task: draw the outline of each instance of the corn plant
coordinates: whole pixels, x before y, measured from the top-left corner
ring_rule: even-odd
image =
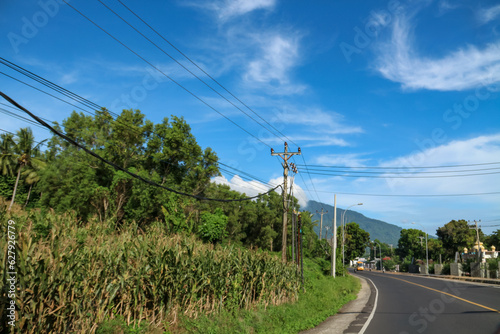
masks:
[[[179,314],[190,317],[227,310],[250,309],[259,305],[276,305],[295,301],[298,295],[299,281],[294,267],[282,264],[278,258],[272,255],[238,248],[207,245],[200,242],[193,236],[167,234],[160,224],[143,232],[135,226],[126,226],[118,232],[94,221],[84,225],[71,215],[58,216],[50,213],[38,213],[16,218],[23,227],[17,238],[19,293],[16,300],[19,317],[16,325],[19,332],[28,333],[94,333],[103,321],[119,317],[129,324],[147,323],[166,329],[177,321]],[[5,271],[6,237],[0,241],[0,270]],[[48,222],[50,226],[48,233],[32,228]],[[2,289],[2,302],[6,297],[5,289]]]

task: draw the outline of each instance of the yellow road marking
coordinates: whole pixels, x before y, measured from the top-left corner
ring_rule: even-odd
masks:
[[[483,305],[461,298],[452,294],[435,289],[419,284],[405,280],[402,279],[389,276],[385,276],[387,277],[405,282],[411,284],[424,288],[444,294],[460,300],[469,303],[483,308],[500,314],[500,311]]]

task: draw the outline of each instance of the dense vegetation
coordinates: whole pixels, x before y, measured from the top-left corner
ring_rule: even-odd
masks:
[[[228,240],[234,243],[266,250],[276,250],[281,248],[282,218],[282,199],[278,193],[272,192],[254,201],[225,202],[203,201],[170,192],[137,179],[91,156],[55,135],[45,143],[47,147],[43,152],[29,128],[19,129],[16,135],[2,134],[0,144],[0,166],[2,172],[0,178],[0,195],[8,199],[15,197],[15,201],[23,206],[54,210],[58,213],[72,212],[83,222],[95,216],[101,222],[112,221],[118,228],[121,224],[135,222],[141,229],[157,221],[165,221],[170,232],[174,233],[182,231],[199,234],[205,241],[216,242]],[[106,110],[102,110],[91,116],[75,112],[55,128],[108,161],[157,184],[182,192],[196,196],[231,200],[245,198],[245,194],[231,191],[229,187],[212,183],[210,178],[219,175],[218,156],[209,148],[203,149],[199,146],[185,121],[174,116],[157,124],[148,121],[139,110],[125,110],[114,120]],[[303,215],[305,247],[309,253],[318,253],[320,246],[313,233],[311,220],[308,215]],[[298,208],[295,197],[291,203]]]

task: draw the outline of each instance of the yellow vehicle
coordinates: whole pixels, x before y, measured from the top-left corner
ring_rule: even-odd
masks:
[[[359,260],[356,264],[355,271],[364,271],[364,263],[360,261]]]

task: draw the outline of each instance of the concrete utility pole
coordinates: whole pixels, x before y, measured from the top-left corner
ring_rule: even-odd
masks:
[[[280,156],[283,160],[282,167],[283,165],[284,170],[283,174],[284,178],[283,197],[283,214],[282,247],[282,260],[285,264],[287,260],[286,252],[287,238],[287,215],[288,211],[287,194],[287,180],[289,167],[288,162],[289,158],[294,155],[300,155],[301,153],[300,147],[298,148],[298,152],[288,152],[288,145],[285,141],[284,146],[284,152],[274,152],[274,149],[271,148],[271,156]]]
[[[324,208],[321,208],[321,212],[320,213],[317,209],[316,212],[317,214],[318,212],[321,216],[320,222],[320,226],[319,239],[320,241],[322,237],[322,231],[323,219],[323,215],[327,213],[328,213],[328,211],[324,212],[323,209]]]
[[[410,223],[413,224],[421,226],[425,234],[426,246],[426,274],[429,274],[428,268],[429,266],[428,247],[428,233],[427,233],[425,228],[421,224],[414,222]],[[421,236],[418,237],[421,239],[421,244],[422,246],[422,241],[423,237]]]
[[[336,272],[335,274],[336,268],[336,250],[337,238],[336,233],[337,235],[336,224],[336,211],[337,213],[336,206],[336,193],[334,196],[334,209],[333,228],[332,243],[331,241],[332,247],[332,251],[331,272],[331,276],[336,277]]]
[[[479,222],[480,224],[481,220],[477,221],[475,219],[474,222],[475,225],[469,225],[469,229],[474,229],[476,230],[477,242],[478,251],[477,252],[477,256],[478,262],[481,262],[481,254],[482,252],[480,247],[479,230],[480,226],[478,226],[478,222]],[[469,221],[468,221],[469,223],[471,222]]]
[[[296,218],[296,214],[294,205],[293,205],[291,215],[292,213],[292,262],[295,262],[295,251],[297,243],[297,234],[295,233],[296,227],[296,223],[297,219]],[[295,164],[291,163],[290,165],[293,173],[295,174],[292,178],[291,185],[291,189],[290,194],[291,192],[290,200],[293,204],[293,187],[294,179],[295,176],[298,172],[296,167]]]

